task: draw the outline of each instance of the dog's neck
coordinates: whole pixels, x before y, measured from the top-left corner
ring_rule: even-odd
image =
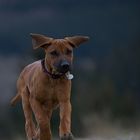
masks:
[[[58,79],[65,75],[66,74],[55,74],[51,73],[51,70],[50,72],[45,64],[47,63],[45,63],[45,59],[44,59],[40,61],[42,62],[41,63],[43,71],[44,72],[50,77],[53,79]]]

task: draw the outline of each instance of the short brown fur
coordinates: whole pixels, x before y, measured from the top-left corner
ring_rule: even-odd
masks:
[[[17,82],[17,89],[18,93],[12,100],[10,104],[15,105],[17,101],[21,99],[24,113],[25,117],[25,128],[28,140],[51,140],[50,120],[51,118],[52,112],[56,107],[60,106],[60,120],[59,135],[62,140],[72,140],[73,138],[71,131],[71,105],[70,101],[71,87],[71,80],[66,79],[65,74],[58,79],[54,79],[45,73],[42,69],[41,61],[39,60],[25,67],[21,73]],[[31,34],[33,43],[33,48],[35,49],[40,47],[44,48],[46,54],[45,57],[45,64],[48,69],[48,71],[52,73],[57,73],[53,65],[65,59],[72,65],[73,57],[73,53],[69,54],[65,54],[68,48],[72,52],[73,48],[88,40],[88,37],[81,36],[67,37],[63,39],[55,39],[47,37],[43,35],[35,34]],[[59,56],[51,56],[50,53],[54,50],[58,50]],[[32,116],[34,114],[38,127],[35,126]]]

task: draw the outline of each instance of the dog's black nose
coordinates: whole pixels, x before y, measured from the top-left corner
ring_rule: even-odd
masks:
[[[70,65],[67,61],[63,61],[60,66],[61,66],[61,70],[64,72],[65,72],[69,71],[70,67]]]

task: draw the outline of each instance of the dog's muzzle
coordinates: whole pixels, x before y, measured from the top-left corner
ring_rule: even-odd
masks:
[[[61,63],[60,67],[60,71],[63,73],[65,73],[69,71],[70,69],[70,64],[66,61],[65,61]]]
[[[65,61],[61,61],[58,66],[58,68],[57,66],[58,72],[63,73],[68,73],[66,72],[71,71],[71,65],[68,61],[64,60]]]

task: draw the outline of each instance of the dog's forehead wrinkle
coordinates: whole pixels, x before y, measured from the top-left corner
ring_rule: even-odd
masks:
[[[52,46],[54,46],[62,51],[63,51],[67,48],[71,48],[71,47],[68,42],[64,39],[55,39],[52,44]]]
[[[67,41],[63,39],[56,39],[52,42],[57,45],[62,44],[67,44]]]

